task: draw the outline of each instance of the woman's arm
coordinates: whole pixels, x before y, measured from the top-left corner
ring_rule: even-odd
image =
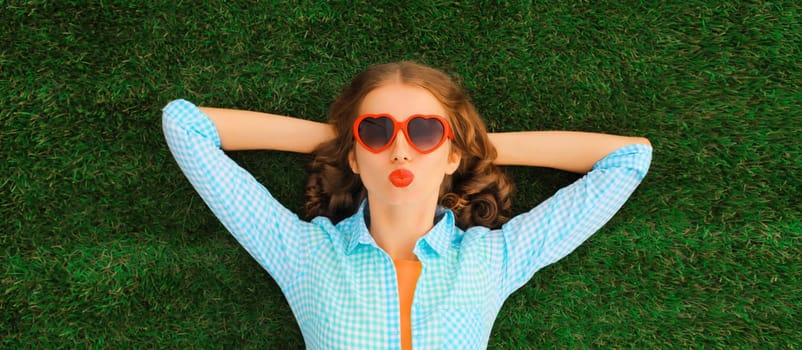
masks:
[[[563,131],[532,131],[528,132],[490,133],[489,138],[497,150],[498,156],[494,163],[501,165],[510,165],[546,167],[578,173],[586,173],[591,170],[596,163],[614,151],[627,145],[636,144],[650,145],[649,139],[639,137],[630,137],[596,133]]]
[[[163,110],[162,123],[165,139],[177,163],[189,181],[207,205],[226,228],[240,243],[273,277],[280,286],[288,286],[299,275],[300,269],[311,256],[312,250],[307,243],[315,240],[323,233],[316,225],[303,221],[279,203],[260,182],[226,155],[221,149],[221,138],[214,122],[190,101],[176,100],[169,103]],[[226,133],[229,141],[237,139],[236,134]]]
[[[507,295],[524,284],[541,268],[557,261],[570,253],[604,225],[622,206],[647,174],[652,159],[652,149],[647,140],[641,139],[645,142],[635,142],[617,149],[613,151],[594,164],[592,170],[573,183],[563,188],[528,212],[518,215],[505,224],[501,230],[502,234],[497,236],[502,240],[504,263],[504,280],[500,285],[503,291]],[[604,148],[616,143],[605,137],[600,137],[602,146],[590,144],[584,146]],[[585,161],[573,162],[569,159],[564,161],[550,160],[559,166],[576,166]],[[572,146],[564,146],[574,152]],[[579,154],[579,158],[587,156]]]
[[[328,124],[272,114],[251,111],[204,107],[200,107],[201,111],[213,121],[220,137],[223,149],[231,151],[236,150],[269,150],[288,151],[302,153],[311,153],[318,145],[335,137],[334,129]]]

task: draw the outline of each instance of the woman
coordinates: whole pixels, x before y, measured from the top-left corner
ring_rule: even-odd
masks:
[[[530,279],[537,270],[566,256],[610,219],[646,175],[651,158],[651,146],[645,138],[571,132],[486,133],[480,118],[460,88],[442,72],[409,61],[375,66],[358,75],[330,108],[329,125],[257,112],[198,107],[184,100],[173,101],[162,111],[166,140],[181,169],[213,212],[251,255],[269,272],[284,292],[303,333],[306,346],[313,349],[396,348],[410,349],[485,348],[496,316],[508,296]],[[226,150],[267,149],[316,154],[307,192],[311,221],[302,220],[278,203],[262,185],[221,151]],[[507,221],[497,208],[508,209],[510,184],[495,165],[516,165],[548,167],[587,174],[528,212]]]

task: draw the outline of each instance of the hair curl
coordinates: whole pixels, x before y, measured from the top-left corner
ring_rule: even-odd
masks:
[[[447,75],[439,70],[412,62],[405,61],[372,66],[356,76],[330,107],[328,115],[329,123],[333,125],[337,136],[331,141],[322,144],[314,151],[314,158],[308,167],[309,177],[305,193],[307,218],[324,216],[336,223],[354,214],[367,193],[360,179],[349,167],[348,157],[355,144],[352,125],[357,116],[359,107],[365,96],[374,89],[390,82],[396,82],[424,88],[435,96],[445,109],[455,137],[451,145],[462,153],[460,164],[454,174],[445,176],[440,189],[439,205],[454,211],[457,226],[463,229],[473,226],[496,228],[508,220],[511,203],[512,182],[493,162],[497,154],[488,137],[485,125],[464,91]]]

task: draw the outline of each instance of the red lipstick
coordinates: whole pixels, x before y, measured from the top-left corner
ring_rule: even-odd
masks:
[[[389,174],[389,178],[390,182],[395,186],[401,188],[406,187],[411,184],[414,179],[414,175],[411,171],[404,169],[398,169]]]

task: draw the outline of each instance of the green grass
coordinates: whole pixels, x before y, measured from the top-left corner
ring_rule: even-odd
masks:
[[[173,161],[161,134],[160,108],[173,98],[185,98],[200,104],[265,111],[324,121],[328,105],[350,77],[370,64],[409,59],[439,67],[461,79],[492,130],[565,129],[648,136],[656,149],[650,174],[622,211],[594,237],[564,260],[545,269],[506,302],[491,334],[490,348],[802,348],[802,185],[802,5],[793,1],[552,2],[464,3],[420,1],[412,4],[331,2],[267,3],[248,1],[195,5],[191,2],[0,1],[0,135],[3,158],[0,167],[2,233],[0,242],[0,348],[168,347],[172,348],[303,348],[302,336],[278,287],[227,233],[194,192]],[[289,208],[300,208],[306,156],[268,152],[232,153]],[[514,168],[516,212],[533,206],[575,177],[551,170]]]

